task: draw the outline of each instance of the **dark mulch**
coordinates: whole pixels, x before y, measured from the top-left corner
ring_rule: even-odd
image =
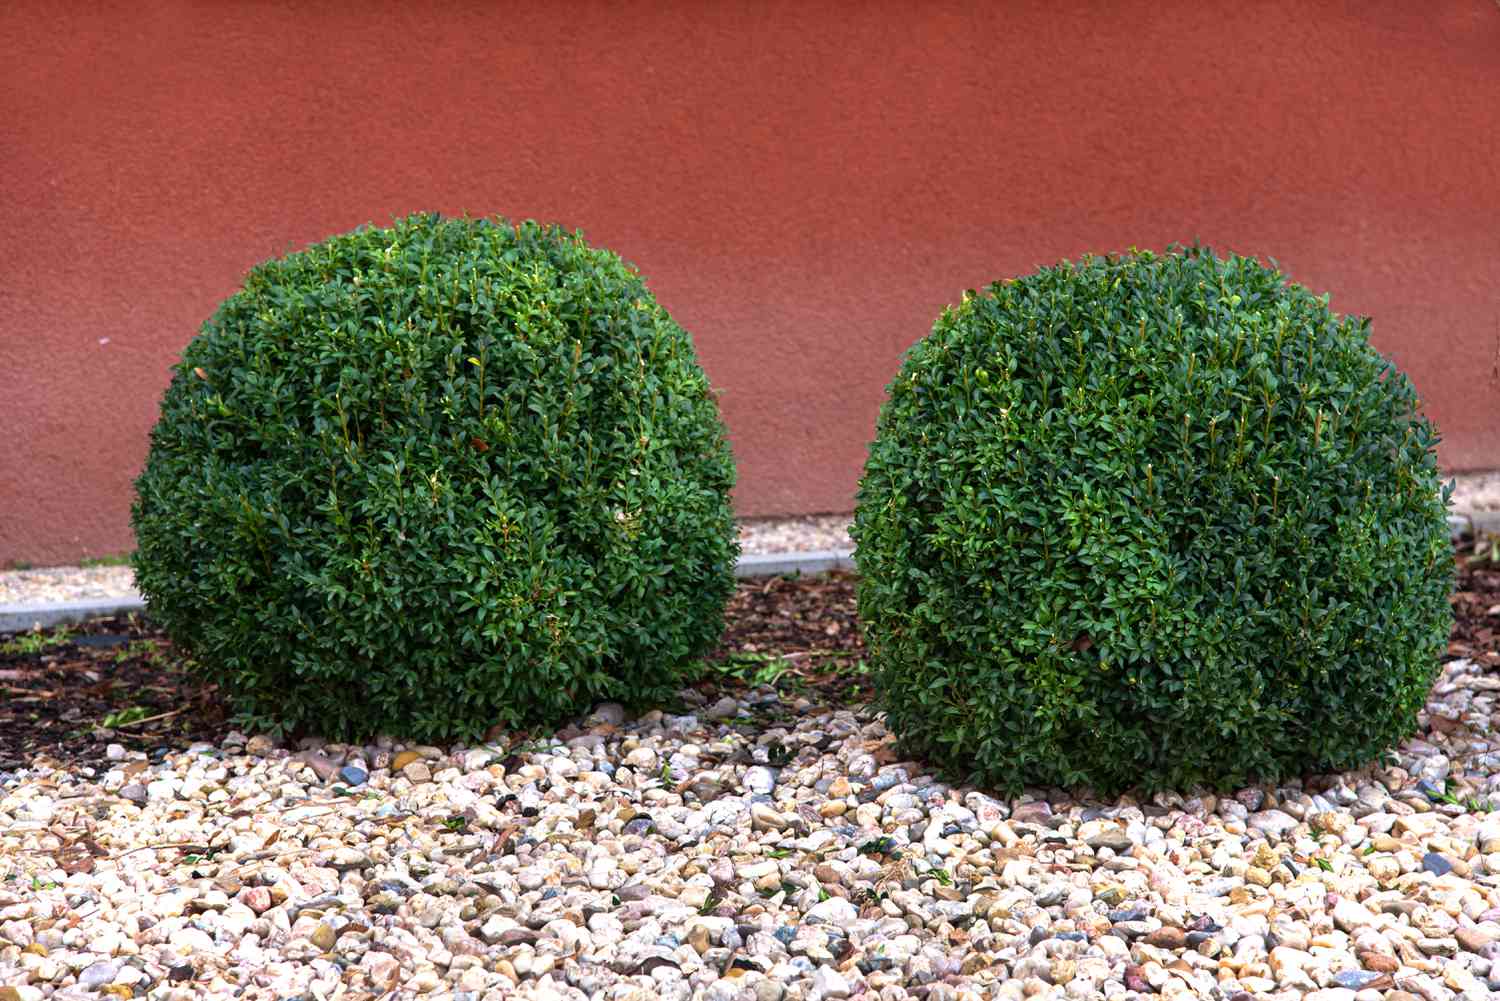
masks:
[[[55,764],[101,766],[108,743],[148,752],[183,747],[196,740],[217,741],[231,728],[231,713],[212,686],[195,681],[181,669],[182,660],[164,634],[139,616],[98,620],[54,631],[0,636],[0,771],[17,769],[41,757]],[[856,623],[852,578],[845,573],[831,576],[742,581],[728,608],[726,636],[718,649],[705,660],[704,690],[770,681],[815,698],[858,697],[862,646]]]
[[[164,635],[137,617],[100,620],[59,632],[0,636],[0,770],[12,770],[39,759],[67,766],[101,766],[108,743],[158,753],[199,740],[216,741],[230,728],[229,713],[213,687],[195,681],[181,670],[181,659]],[[766,683],[817,701],[864,701],[870,692],[862,670],[863,645],[857,625],[853,577],[846,574],[741,581],[728,609],[726,634],[719,648],[707,658],[700,688],[707,691]],[[1447,658],[1466,657],[1500,669],[1500,564],[1459,559],[1460,575],[1453,601],[1457,616]]]
[[[135,750],[182,746],[197,740],[214,740],[227,731],[226,711],[213,686],[203,685],[185,676],[169,639],[135,615],[97,620],[56,630],[0,636],[0,771],[20,767],[41,756],[58,763],[99,765],[107,745],[115,742]]]
[[[752,685],[768,682],[821,700],[844,701],[869,695],[863,672],[864,646],[857,619],[854,576],[839,572],[809,577],[782,577],[741,581],[726,610],[726,633],[718,649],[707,658],[709,669],[699,686],[708,689],[728,684]]]
[[[1459,579],[1452,599],[1456,616],[1449,647],[1449,659],[1466,657],[1491,669],[1500,668],[1500,642],[1500,581],[1500,562],[1486,560],[1461,561]]]

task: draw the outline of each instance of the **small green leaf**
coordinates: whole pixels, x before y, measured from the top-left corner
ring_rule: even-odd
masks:
[[[138,706],[134,706],[106,715],[100,724],[107,729],[119,727],[145,719],[152,714],[149,710]]]

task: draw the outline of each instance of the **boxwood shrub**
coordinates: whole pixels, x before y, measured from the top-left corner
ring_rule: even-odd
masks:
[[[1175,252],[1087,258],[968,294],[908,354],[887,396],[858,493],[855,528],[858,593],[874,681],[894,733],[948,769],[996,786],[1222,786],[1368,762],[1414,728],[1450,629],[1453,564],[1434,449],[1437,438],[1407,380],[1368,344],[1368,320],[1334,314],[1321,299],[1253,259],[1174,248]]]
[[[165,395],[134,505],[135,571],[150,613],[228,697],[249,727],[351,738],[386,733],[422,740],[471,737],[496,723],[515,726],[555,720],[602,699],[660,699],[720,634],[738,548],[729,499],[734,472],[717,404],[688,337],[619,258],[555,227],[418,215],[384,228],[364,228],[257,267],[186,347]]]

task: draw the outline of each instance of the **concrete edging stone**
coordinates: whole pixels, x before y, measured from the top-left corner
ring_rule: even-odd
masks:
[[[125,595],[66,602],[0,605],[0,633],[20,632],[37,628],[48,628],[111,616],[143,612],[145,607],[143,596],[133,592]],[[816,574],[836,570],[853,570],[852,552],[848,550],[831,549],[799,552],[749,555],[741,557],[735,568],[736,577],[760,577],[790,574]]]
[[[0,605],[0,633],[18,632],[86,621],[91,619],[139,612],[144,609],[144,602],[139,594],[132,594],[95,599],[50,603]]]
[[[0,605],[0,633],[17,632],[80,622],[109,616],[142,612],[146,606],[140,594],[132,593],[116,597],[55,603]],[[853,552],[842,548],[811,551],[744,555],[736,564],[735,575],[742,578],[778,576],[792,574],[818,574],[836,570],[854,570]],[[1500,511],[1478,511],[1449,516],[1450,531],[1455,540],[1480,531],[1500,533]]]

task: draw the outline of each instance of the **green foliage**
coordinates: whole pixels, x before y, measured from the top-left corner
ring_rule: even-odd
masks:
[[[101,722],[101,726],[111,729],[121,727],[144,720],[150,715],[150,710],[137,706],[132,706],[125,709],[106,715]]]
[[[11,639],[0,644],[0,655],[12,655],[33,656],[53,647],[64,645],[72,641],[73,633],[68,627],[64,626],[50,631],[36,629],[23,633],[17,634]]]
[[[245,726],[353,738],[384,731],[421,741],[472,738],[491,726],[553,722],[603,699],[643,702],[672,692],[683,668],[717,641],[738,550],[728,497],[734,470],[716,403],[688,336],[653,299],[638,274],[614,256],[554,227],[414,215],[387,229],[364,228],[256,267],[186,348],[165,396],[134,507],[136,577],[153,616],[232,700]]]
[[[1500,534],[1480,531],[1476,532],[1472,543],[1471,556],[1471,562],[1479,562],[1493,564],[1500,563]]]
[[[131,562],[131,554],[109,554],[97,557],[85,557],[79,561],[79,565],[84,568],[90,568],[124,566],[129,566]]]
[[[775,687],[785,679],[790,679],[790,687],[794,689],[802,685],[802,681],[794,674],[791,663],[780,655],[755,653],[737,652],[719,661],[704,662],[700,666],[700,674],[704,677],[717,677],[751,687],[765,685]]]
[[[1450,628],[1453,562],[1434,450],[1437,439],[1408,382],[1368,344],[1368,320],[1332,314],[1321,299],[1254,260],[1194,250],[1085,259],[964,296],[908,354],[883,408],[860,488],[854,531],[872,677],[894,733],[951,771],[1013,790],[1025,784],[1094,785],[1096,789],[1229,784],[1362,764],[1414,729]]]

